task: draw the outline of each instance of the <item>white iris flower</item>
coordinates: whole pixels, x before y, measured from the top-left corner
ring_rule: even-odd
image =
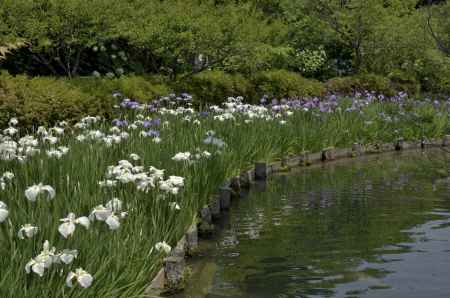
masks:
[[[0,223],[4,222],[7,218],[9,214],[9,212],[6,204],[2,201],[0,201]]]
[[[176,154],[174,154],[176,155],[172,157],[172,160],[177,161],[189,161],[191,157],[191,153],[189,152],[180,152]]]
[[[110,230],[115,230],[120,228],[120,219],[127,217],[127,212],[121,212],[123,203],[119,198],[114,198],[108,202],[107,202],[105,206],[101,205],[96,206],[88,217],[92,221],[96,220],[100,221],[104,221],[108,226]]]
[[[28,200],[32,202],[35,202],[38,196],[43,193],[47,192],[47,198],[50,200],[54,198],[55,196],[55,190],[49,185],[44,185],[40,182],[39,184],[28,187],[25,191],[25,195]]]
[[[131,159],[135,161],[136,161],[140,160],[140,156],[134,153],[132,153],[129,155],[130,159]]]
[[[78,253],[78,251],[76,250],[70,250],[66,249],[61,252],[57,254],[57,260],[54,262],[61,262],[67,265],[71,264],[76,257],[77,259]]]
[[[87,229],[89,228],[90,224],[90,220],[86,217],[82,217],[76,218],[76,215],[73,213],[69,213],[67,217],[59,220],[63,222],[64,223],[59,226],[58,230],[63,237],[67,238],[72,235],[75,231],[77,223],[83,226]]]
[[[22,225],[18,232],[18,237],[22,240],[26,238],[24,237],[31,238],[38,233],[38,227],[34,226],[33,226],[30,224],[24,224],[26,225]]]
[[[36,257],[35,258],[30,260],[25,266],[25,270],[27,274],[28,274],[32,272],[38,274],[41,278],[44,274],[45,269],[47,269],[51,267],[51,266],[55,261],[57,257],[55,253],[56,249],[53,246],[50,250],[50,245],[47,239],[44,243],[43,247],[43,251]]]
[[[159,251],[163,251],[167,254],[169,254],[171,250],[172,249],[170,245],[169,245],[164,241],[162,242],[158,242],[154,247],[159,253]]]
[[[90,287],[93,281],[93,276],[81,268],[77,268],[75,272],[69,272],[69,273],[66,279],[66,284],[69,288],[73,286],[72,280],[75,279],[81,287],[86,288]]]

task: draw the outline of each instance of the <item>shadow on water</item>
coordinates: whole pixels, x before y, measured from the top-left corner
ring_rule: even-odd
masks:
[[[449,172],[449,154],[438,150],[374,156],[302,169],[294,173],[274,177],[266,184],[258,185],[244,198],[234,203],[229,215],[222,218],[218,232],[214,239],[202,242],[199,256],[191,260],[193,274],[189,286],[180,297],[210,298],[227,297],[392,297],[450,297],[450,189]]]

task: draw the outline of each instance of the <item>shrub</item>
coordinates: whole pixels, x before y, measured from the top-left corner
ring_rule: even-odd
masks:
[[[52,78],[37,77],[32,79],[22,76],[13,77],[9,75],[2,74],[0,78],[0,125],[5,126],[8,120],[12,117],[17,117],[22,125],[29,127],[44,124],[51,125],[60,120],[76,120],[87,115],[100,115],[107,116],[112,114],[113,98],[105,96],[99,97],[92,95],[70,85],[66,81]]]
[[[297,69],[302,73],[306,75],[313,75],[317,73],[323,69],[327,61],[327,54],[323,48],[319,46],[319,49],[315,50],[306,49],[298,50],[300,49],[295,50],[294,58],[292,64]]]
[[[182,92],[187,92],[193,95],[195,100],[197,100],[203,103],[222,103],[227,97],[234,96],[242,96],[249,101],[253,100],[254,94],[253,87],[250,82],[241,75],[235,74],[231,74],[221,71],[213,70],[211,71],[205,71],[192,76],[192,77],[180,83],[177,91]]]
[[[229,96],[243,96],[249,102],[255,102],[265,95],[276,97],[318,96],[325,95],[325,89],[323,84],[317,81],[304,78],[300,74],[284,70],[268,71],[258,73],[250,80],[238,74],[230,74],[222,71],[214,70],[212,71],[206,71],[195,75],[181,84],[177,91],[182,92],[186,91],[192,94],[195,99],[203,103],[220,103]]]
[[[266,71],[256,74],[253,79],[253,83],[255,86],[257,94],[260,96],[266,95],[280,97],[314,96],[320,96],[324,95],[325,91],[323,84],[318,81],[304,78],[300,74],[283,70],[275,70],[273,71]]]
[[[144,102],[148,102],[158,97],[166,95],[172,92],[168,86],[162,83],[163,79],[158,77],[152,77],[148,76],[144,77],[140,76],[123,76],[119,78],[105,78],[83,77],[67,81],[71,84],[84,91],[85,93],[92,94],[98,97],[110,96],[113,92],[118,91],[122,93],[126,96]]]
[[[329,93],[350,94],[356,92],[371,91],[389,96],[393,96],[396,92],[388,78],[382,76],[371,74],[361,74],[363,75],[352,76],[333,78],[326,82],[326,88]]]
[[[447,77],[442,77],[435,85],[436,89],[435,90],[436,93],[441,94],[446,96],[450,96],[450,79],[447,75]]]
[[[450,57],[443,55],[438,51],[432,50],[434,51],[426,51],[423,57],[416,62],[415,69],[419,80],[422,86],[422,88],[425,92],[441,94],[450,95]]]
[[[393,89],[399,92],[401,91],[406,92],[410,95],[418,95],[420,92],[420,88],[421,90],[420,84],[414,76],[398,70],[391,72],[388,76],[389,80],[390,78],[391,85]]]
[[[142,102],[147,102],[160,96],[169,94],[171,90],[168,86],[162,83],[163,79],[156,77],[143,77],[133,76],[110,79],[104,78],[82,77],[70,80],[45,77],[36,77],[32,79],[22,75],[14,77],[3,73],[0,78],[0,125],[4,125],[11,117],[18,117],[22,125],[29,126],[34,126],[42,124],[52,124],[60,120],[76,120],[87,115],[96,115],[111,116],[113,106],[116,101],[112,95],[116,91],[120,92],[128,97],[136,99]]]

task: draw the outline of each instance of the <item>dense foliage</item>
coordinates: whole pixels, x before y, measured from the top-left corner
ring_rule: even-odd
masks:
[[[3,0],[0,6],[0,66],[13,74],[76,76],[103,76],[111,78],[128,74],[141,75],[156,74],[164,76],[168,82],[188,82],[194,74],[207,70],[224,71],[231,74],[239,73],[251,80],[255,72],[282,69],[295,72],[300,75],[325,81],[334,77],[371,73],[415,85],[409,88],[426,92],[449,94],[450,88],[450,5],[443,1],[391,0],[319,0],[249,0],[231,1],[209,0],[134,0],[130,1],[112,0]]]
[[[199,71],[206,67],[244,64],[245,58],[251,56],[254,50],[262,46],[269,47],[275,27],[267,25],[267,20],[249,5],[223,5],[217,6],[207,1],[200,3],[193,1],[166,1],[148,0],[122,1],[96,0],[92,1],[72,0],[55,1],[51,0],[32,1],[28,0],[5,0],[0,8],[3,33],[25,39],[30,44],[11,57],[10,63],[5,62],[5,67],[14,72],[27,72],[33,74],[48,74],[69,76],[97,74],[116,76],[126,73],[138,73],[159,72],[174,77],[181,73],[186,74]]]

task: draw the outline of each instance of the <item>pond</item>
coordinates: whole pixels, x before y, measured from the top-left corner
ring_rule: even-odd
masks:
[[[293,173],[273,177],[265,184],[258,185],[246,196],[234,202],[229,214],[219,224],[218,232],[213,239],[203,242],[199,256],[193,259],[191,265],[193,272],[187,289],[180,297],[210,298],[227,297],[348,297],[450,297],[450,183],[449,178],[450,154],[440,149],[421,152],[409,152],[379,155],[337,162],[301,169]]]

